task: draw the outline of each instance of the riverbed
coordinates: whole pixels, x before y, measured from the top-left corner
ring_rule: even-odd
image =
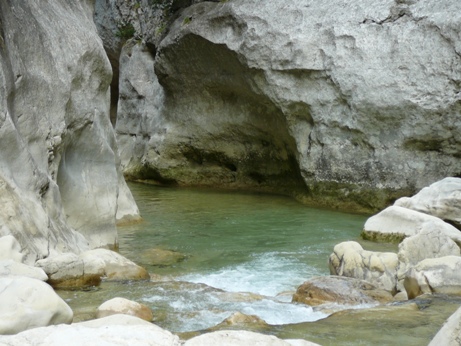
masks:
[[[191,336],[198,332],[212,328],[236,312],[257,316],[268,324],[252,324],[237,327],[276,335],[285,338],[305,338],[323,345],[367,345],[377,341],[380,345],[391,344],[395,339],[386,335],[380,336],[380,325],[404,338],[406,345],[417,345],[429,340],[459,302],[441,297],[426,299],[417,304],[400,303],[399,309],[390,308],[391,312],[382,311],[365,319],[356,315],[337,315],[327,318],[332,312],[351,308],[337,305],[324,309],[316,309],[300,304],[291,303],[291,296],[300,284],[314,276],[328,275],[328,258],[335,244],[348,240],[358,240],[367,250],[396,251],[397,245],[374,244],[360,240],[359,235],[367,216],[307,207],[288,197],[269,194],[153,186],[131,182],[130,187],[141,211],[143,222],[119,228],[119,252],[149,270],[153,279],[149,282],[104,283],[99,287],[82,291],[58,292],[74,310],[76,321],[94,318],[95,308],[106,300],[119,296],[134,300],[149,306],[154,312],[154,323],[183,337]],[[162,251],[176,256],[169,262],[153,263],[152,251]],[[415,329],[414,323],[431,320],[416,336],[410,331]],[[398,321],[397,315],[414,322],[407,324]],[[356,316],[355,327],[365,324],[365,328],[354,328],[354,319],[349,316]],[[359,306],[361,314],[371,306]]]

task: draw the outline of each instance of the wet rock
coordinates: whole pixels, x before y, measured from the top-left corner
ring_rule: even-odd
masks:
[[[307,346],[312,346],[319,345],[303,340],[283,340],[274,336],[261,334],[242,330],[234,331],[228,330],[230,331],[218,331],[204,334],[193,338],[185,342],[184,346],[207,346],[212,345],[235,346],[251,346],[260,344],[270,346],[288,346],[292,345]]]
[[[453,224],[458,228],[461,228],[461,178],[448,177],[434,183],[427,187],[425,187],[415,195],[410,198],[408,197],[403,197],[397,200],[394,205],[403,207],[431,215]]]
[[[170,266],[182,261],[186,259],[186,256],[176,251],[169,250],[157,248],[153,248],[155,249],[150,249],[143,252],[141,257],[143,262],[155,266]]]
[[[124,314],[134,316],[150,322],[153,320],[153,314],[151,309],[145,305],[134,301],[129,300],[124,298],[117,297],[112,299],[105,302],[97,308],[97,318],[101,318],[112,315],[119,314]]]
[[[420,295],[437,293],[451,295],[461,295],[461,276],[459,275],[461,268],[461,257],[457,256],[447,256],[445,257],[426,259],[420,262],[406,273],[404,281],[404,286],[410,300]]]
[[[95,320],[67,325],[60,325],[33,329],[11,336],[0,336],[0,343],[4,343],[11,346],[34,345],[41,346],[57,346],[68,344],[70,340],[78,340],[78,344],[83,345],[110,345],[157,346],[180,346],[181,344],[178,337],[163,329],[153,324],[132,316],[124,315],[113,315],[107,317]]]
[[[109,280],[140,280],[149,279],[149,275],[147,271],[119,254],[113,251],[105,249],[95,249],[84,252],[79,255],[67,253],[37,261],[36,266],[43,268],[49,277],[48,281],[54,288],[66,288],[81,287],[99,285],[101,278]]]
[[[39,280],[43,281],[47,281],[48,277],[44,270],[40,268],[29,266],[15,261],[10,259],[11,260],[0,260],[0,277],[5,276],[22,276]]]
[[[451,238],[436,230],[424,229],[418,234],[404,239],[399,245],[398,259],[399,258],[398,280],[403,280],[407,271],[424,259],[451,256],[460,256],[460,248]]]
[[[417,234],[424,230],[436,231],[444,234],[449,237],[458,244],[461,244],[461,232],[451,225],[436,217],[398,206],[390,206],[379,213],[371,217],[366,221],[362,234],[362,238],[375,241],[390,242],[400,242],[406,237],[412,236]]]
[[[0,334],[14,334],[28,329],[56,324],[67,323],[72,323],[73,314],[70,308],[54,291],[49,285],[39,280],[23,277],[0,277]]]
[[[340,304],[349,304],[351,305],[384,303],[392,301],[393,297],[388,291],[381,289],[370,283],[359,279],[340,276],[327,276],[323,277],[317,277],[313,278],[299,286],[293,297],[293,302],[298,302],[313,306],[333,302]]]
[[[107,280],[148,280],[150,277],[148,272],[143,268],[116,252],[105,249],[95,249],[83,253],[79,256],[86,262],[86,266],[94,266],[94,268],[99,270],[102,261],[103,276]]]
[[[449,317],[442,327],[431,341],[428,346],[437,346],[441,345],[448,346],[457,346],[460,344],[461,326],[461,308],[459,308],[454,314]]]
[[[249,324],[253,327],[258,325],[259,329],[267,327],[268,325],[264,320],[255,315],[249,315],[238,312],[234,313],[219,324],[210,330],[217,330],[226,328],[230,328],[235,329],[239,327],[244,328],[248,328]]]
[[[330,274],[355,278],[369,282],[382,289],[395,293],[397,282],[397,269],[399,264],[397,254],[388,252],[374,252],[364,250],[360,244],[352,241],[348,241],[336,245],[333,252],[329,258],[329,262]]]

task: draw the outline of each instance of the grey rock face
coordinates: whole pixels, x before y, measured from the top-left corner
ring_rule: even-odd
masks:
[[[124,186],[125,182],[117,170],[117,159],[114,133],[109,120],[109,85],[111,78],[111,69],[92,19],[93,8],[90,1],[39,3],[20,0],[16,1],[1,1],[0,9],[0,147],[0,236],[11,234],[20,242],[27,263],[57,252],[78,252],[92,247],[116,243],[115,218],[119,186]],[[126,199],[131,196],[122,195]]]
[[[331,1],[267,1],[255,3],[242,0],[220,3],[200,3],[183,10],[158,48],[155,67],[165,98],[153,109],[154,119],[159,108],[164,122],[163,135],[140,139],[142,132],[119,131],[122,150],[134,150],[132,136],[144,143],[144,152],[137,166],[141,177],[182,184],[215,185],[261,188],[267,187],[304,194],[306,201],[331,205],[342,199],[340,203],[367,209],[377,209],[389,202],[389,198],[411,193],[447,175],[458,175],[461,171],[459,130],[461,125],[461,96],[460,45],[461,4],[457,0],[404,2],[391,0]],[[147,113],[142,107],[151,105],[147,102],[138,106],[139,120]],[[130,101],[121,98],[118,106]]]

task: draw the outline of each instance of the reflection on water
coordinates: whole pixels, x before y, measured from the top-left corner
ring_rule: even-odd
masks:
[[[140,184],[129,184],[144,218],[142,223],[119,228],[120,253],[148,269],[155,278],[155,282],[103,283],[100,288],[90,292],[59,292],[74,310],[77,320],[93,318],[96,307],[108,299],[119,296],[138,301],[151,307],[154,312],[155,323],[173,332],[187,332],[206,329],[215,326],[235,312],[258,316],[270,325],[265,327],[264,332],[291,338],[307,338],[325,345],[342,344],[356,335],[360,338],[364,336],[349,325],[351,317],[342,318],[349,331],[346,338],[328,328],[334,328],[327,321],[336,321],[335,331],[341,331],[341,317],[332,317],[314,323],[328,315],[311,307],[291,303],[291,295],[300,284],[311,277],[328,274],[328,258],[335,244],[347,240],[357,240],[365,220],[365,216],[308,208],[287,197],[262,194],[210,191],[212,190],[166,188]],[[162,265],[153,262],[152,249],[160,249],[162,254],[175,255],[181,260],[164,261]],[[381,251],[397,250],[395,245],[380,246]],[[446,309],[440,316],[440,325],[449,314]],[[377,246],[362,242],[365,248],[374,250]],[[259,326],[247,325],[248,330],[258,330]],[[322,340],[313,336],[317,330],[316,324]],[[374,337],[368,336],[364,345]],[[438,329],[434,325],[432,333]]]

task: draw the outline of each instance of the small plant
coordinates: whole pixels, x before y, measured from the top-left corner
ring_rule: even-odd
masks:
[[[130,23],[121,23],[118,27],[118,31],[116,34],[116,36],[126,40],[131,38],[135,36],[136,31],[132,24]]]
[[[188,16],[190,17],[185,17],[183,21],[183,25],[187,25],[188,24],[192,21],[192,17]]]

